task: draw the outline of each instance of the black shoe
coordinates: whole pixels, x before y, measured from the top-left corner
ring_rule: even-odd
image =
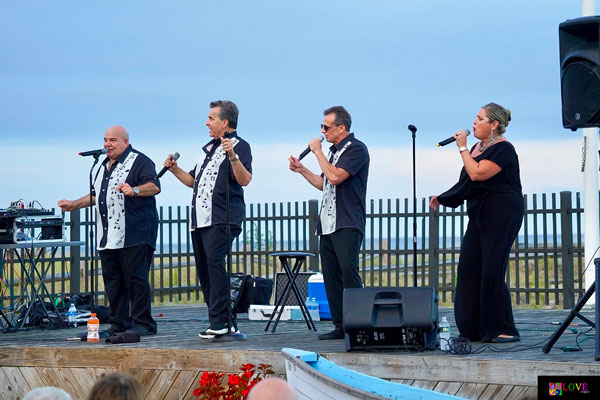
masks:
[[[344,331],[339,329],[334,329],[333,331],[323,334],[322,334],[318,336],[319,340],[329,340],[344,339]]]
[[[126,329],[120,327],[120,326],[114,324],[110,324],[112,325],[105,331],[110,337],[113,334],[125,332]]]
[[[154,330],[152,330],[143,326],[138,325],[126,330],[125,332],[133,332],[137,333],[141,336],[146,336],[155,335],[157,332]]]

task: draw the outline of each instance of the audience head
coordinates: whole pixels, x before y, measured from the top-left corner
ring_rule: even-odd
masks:
[[[36,388],[30,391],[24,396],[22,400],[72,400],[71,396],[67,392],[62,389],[55,387],[46,386]]]
[[[143,400],[145,395],[144,390],[139,382],[134,376],[123,373],[113,373],[104,376],[94,384],[87,400],[103,400],[107,399],[116,400]]]
[[[251,389],[246,400],[297,400],[297,395],[293,388],[283,379],[274,377],[270,377],[261,381]]]

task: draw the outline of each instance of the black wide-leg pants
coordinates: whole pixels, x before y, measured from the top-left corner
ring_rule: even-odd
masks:
[[[344,288],[362,288],[362,281],[359,274],[358,264],[360,247],[362,243],[363,234],[359,229],[351,228],[342,228],[333,233],[321,236],[320,241],[320,254],[323,273],[324,283],[333,323],[337,331],[343,329],[343,294]]]
[[[228,305],[229,297],[227,281],[227,273],[225,268],[226,256],[229,249],[233,241],[241,232],[241,228],[236,225],[230,225],[231,237],[228,238],[226,224],[220,224],[207,227],[199,228],[192,231],[191,235],[196,264],[197,273],[203,293],[205,301],[208,307],[210,325],[214,328],[226,324],[228,319]]]
[[[456,322],[461,336],[466,337],[473,341],[487,342],[501,334],[516,336],[519,335],[514,322],[509,291],[505,281],[505,276],[511,247],[520,229],[524,213],[524,201],[520,195],[509,193],[489,193],[474,210],[469,209],[469,222],[462,243],[458,268],[457,285],[454,306]]]
[[[119,249],[110,249],[98,251],[102,264],[102,271],[106,294],[109,302],[109,322],[123,329],[128,329],[134,326],[142,326],[153,332],[157,332],[157,325],[151,314],[152,290],[149,283],[148,274],[153,258],[154,249],[149,244],[141,244]]]

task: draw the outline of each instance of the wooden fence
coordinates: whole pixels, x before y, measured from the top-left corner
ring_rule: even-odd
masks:
[[[367,224],[359,261],[360,273],[365,286],[413,286],[413,263],[417,263],[417,284],[436,287],[442,303],[451,303],[454,295],[457,263],[463,234],[467,225],[466,208],[429,210],[427,198],[419,201],[416,212],[417,236],[412,238],[413,212],[408,199],[370,200],[367,205]],[[517,306],[573,308],[577,297],[585,291],[583,280],[583,212],[579,193],[562,192],[556,193],[526,196],[525,218],[518,238],[513,247],[506,279]],[[269,255],[276,251],[307,251],[318,255],[318,239],[315,234],[319,208],[317,199],[301,202],[248,204],[240,236],[234,241],[232,253],[232,271],[271,278],[280,270],[279,261]],[[188,207],[159,207],[159,234],[153,269],[150,279],[158,303],[197,301],[201,299],[201,292],[196,275],[187,218]],[[69,239],[85,241],[85,246],[60,249],[54,257],[43,254],[39,261],[47,263],[47,287],[53,296],[62,293],[91,293],[90,232],[88,209],[64,215]],[[11,289],[24,275],[16,261],[4,256],[4,263],[0,265],[0,277],[3,283],[0,299],[5,300],[16,294]],[[319,257],[311,257],[305,270],[320,271]],[[102,297],[104,293],[101,279],[94,279],[94,293]],[[96,255],[95,276],[99,276],[100,265]],[[413,238],[417,245],[417,258],[413,258]]]

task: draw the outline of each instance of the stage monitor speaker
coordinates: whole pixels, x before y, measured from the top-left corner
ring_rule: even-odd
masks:
[[[575,130],[579,128],[600,126],[600,16],[593,16],[567,20],[559,25],[559,37],[560,55],[562,115],[563,127]]]
[[[438,339],[438,298],[433,287],[408,288],[394,287],[385,288],[369,288],[345,289],[343,303],[343,321],[345,333],[346,350],[394,349],[421,350],[427,349],[433,350],[437,347]]]
[[[288,275],[284,272],[276,272],[275,287],[275,302],[277,302],[282,295],[283,297],[283,292],[289,280]],[[308,279],[316,273],[310,272],[299,272],[296,281],[303,300],[308,296]],[[299,306],[298,302],[295,296],[291,290],[286,306]]]

